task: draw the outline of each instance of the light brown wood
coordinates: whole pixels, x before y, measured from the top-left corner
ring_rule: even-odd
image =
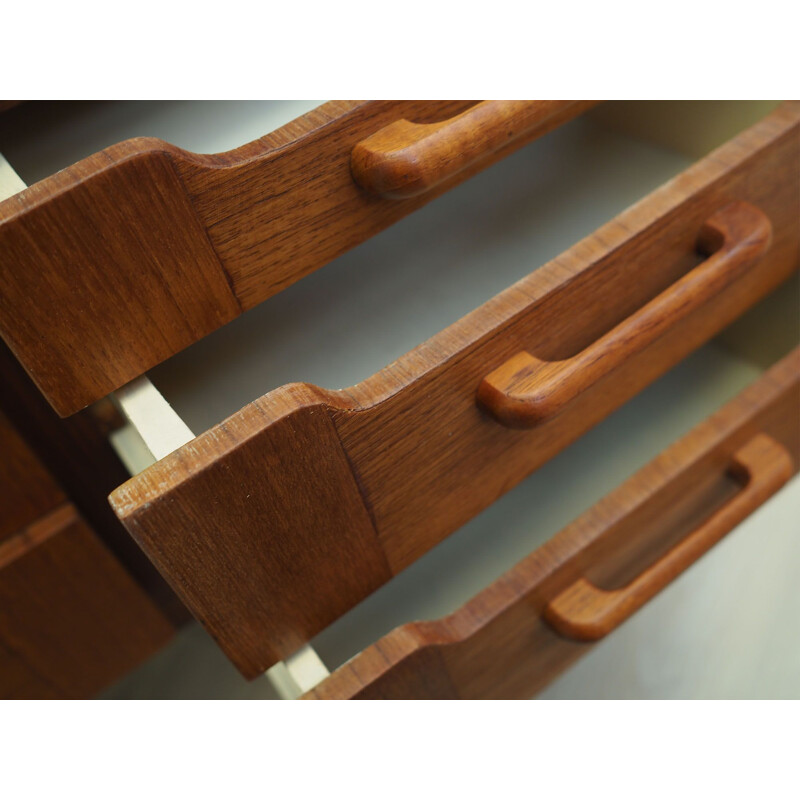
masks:
[[[748,269],[755,267],[769,248],[772,233],[770,221],[760,210],[745,203],[735,202],[719,210],[701,227],[698,237],[698,250],[711,256],[644,306],[576,355],[563,361],[546,362],[524,351],[515,355],[483,380],[478,390],[478,402],[500,422],[511,427],[532,427],[554,417],[600,380],[613,378],[615,372],[631,358],[664,335],[681,318],[695,312]]]
[[[351,164],[353,176],[357,183],[372,193],[387,198],[404,199],[424,194],[520,138],[530,141],[533,133],[539,137],[563,121],[564,113],[572,115],[596,103],[586,101],[483,101],[453,118],[438,123],[418,124],[404,119],[393,123],[357,144],[353,150]]]
[[[352,150],[361,141],[401,119],[428,125],[459,114],[472,104],[464,101],[337,101],[326,104],[265,137],[228,153],[204,155],[190,153],[155,139],[133,139],[107,149],[32,186],[0,204],[0,334],[58,412],[66,416],[100,398],[353,247],[537,135],[536,127],[496,148],[423,196],[402,201],[379,199],[356,186],[349,169]],[[576,115],[584,106],[575,103],[548,118],[543,131]]]
[[[202,603],[202,598],[219,597],[219,572],[200,569],[191,584],[173,585],[180,595],[188,594],[199,600],[192,612],[211,631],[233,631],[246,652],[262,652],[266,637],[272,651],[293,653],[317,632],[321,617],[331,622],[388,580],[392,575],[329,415],[301,404],[300,413],[276,414],[274,405],[254,403],[252,412],[275,423],[256,433],[246,420],[228,419],[221,439],[200,437],[176,452],[176,468],[183,475],[191,474],[192,497],[204,496],[208,503],[158,505],[159,524],[173,525],[194,565],[236,565],[234,574],[226,576],[225,602]],[[156,564],[170,557],[171,535],[156,538],[147,552]],[[223,456],[223,473],[196,467]],[[252,678],[264,670],[257,665],[250,665],[246,673]],[[296,591],[280,591],[285,586],[296,587]],[[111,495],[118,499],[121,489]]]
[[[337,393],[298,383],[273,391],[123,485],[110,498],[128,530],[245,675],[253,676],[291,652],[285,645],[324,628],[355,596],[352,574],[358,574],[363,590],[402,570],[720,330],[785,279],[800,265],[800,199],[796,181],[800,155],[800,104],[790,102],[564,253],[367,381]],[[559,415],[528,431],[502,427],[475,402],[482,379],[523,349],[545,361],[561,361],[582,351],[688,273],[704,258],[695,251],[702,224],[734,200],[755,206],[771,221],[774,237],[764,257],[687,314],[677,314],[661,335],[580,394]],[[312,589],[267,553],[291,548],[295,538],[327,553],[326,579]],[[344,505],[357,520],[368,518],[387,567],[376,568],[377,555],[372,548],[334,548],[350,529],[341,521],[340,497],[331,498],[324,487],[330,483],[356,486],[359,493],[344,491]],[[239,449],[269,449],[276,474],[291,474],[291,492],[275,488],[276,477],[266,477],[260,460],[243,470]],[[330,419],[340,444],[311,446],[321,417]],[[307,523],[311,506],[316,519],[329,521],[310,531]],[[306,442],[302,450],[291,445],[293,435]],[[338,580],[346,587],[346,600],[338,593]]]
[[[64,504],[48,515],[0,544],[0,699],[88,698],[166,644],[174,629],[81,520],[71,505]]]
[[[606,633],[698,556],[714,539],[765,500],[800,464],[800,347],[753,384],[449,617],[437,621],[409,623],[395,630],[352,659],[305,696],[309,699],[437,699],[528,698],[593,646],[561,635],[544,619],[549,616],[562,629],[561,619],[575,620],[577,611],[572,588],[589,582],[611,596],[632,591],[615,587],[646,584],[646,590],[596,633]],[[577,632],[571,624],[565,632],[571,637]],[[753,477],[751,483],[742,473],[742,468]],[[732,464],[735,481],[729,474]]]

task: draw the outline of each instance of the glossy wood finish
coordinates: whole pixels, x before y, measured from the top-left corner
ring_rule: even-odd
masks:
[[[800,262],[800,203],[795,176],[800,159],[800,103],[784,106],[548,264],[365,382],[337,393],[298,383],[274,390],[124,484],[110,496],[112,505],[134,538],[245,675],[253,677],[331,623],[344,607],[403,569],[720,330],[796,270]],[[522,350],[552,362],[575,356],[697,266],[696,240],[703,223],[734,200],[756,206],[772,223],[774,236],[766,256],[691,312],[680,316],[645,348],[635,352],[608,377],[599,380],[553,419],[529,431],[504,428],[478,406],[475,393],[484,376]],[[324,578],[310,591],[305,566],[295,580],[293,563],[307,564],[309,549],[325,553]],[[291,492],[282,486],[282,473],[291,476]],[[354,535],[357,548],[336,544]],[[310,528],[309,519],[324,521]]]
[[[378,199],[355,185],[350,170],[351,153],[357,144],[400,119],[427,125],[457,115],[472,104],[462,101],[337,101],[326,104],[261,139],[227,153],[198,156],[154,139],[135,139],[115,145],[24,190],[0,205],[0,333],[58,412],[66,416],[100,398],[373,235],[537,135],[535,127],[487,153],[421,197],[402,201]],[[551,117],[545,124],[550,127],[579,113],[581,105],[574,105]]]
[[[0,699],[88,698],[160,648],[174,633],[171,625],[96,538],[70,505],[65,504],[0,544]]]
[[[359,185],[376,195],[387,198],[406,199],[427,193],[520,138],[529,141],[535,136],[541,136],[568,118],[596,103],[586,101],[483,101],[455,117],[438,123],[418,124],[404,119],[393,123],[357,144],[353,150],[351,162],[353,177]]]
[[[732,500],[724,505],[685,539],[624,587],[610,591],[599,588],[585,578],[581,578],[552,600],[544,610],[544,618],[562,635],[584,641],[594,641],[603,638],[626,620],[768,499],[790,479],[795,470],[792,458],[786,449],[767,436],[758,434],[732,456],[729,474],[743,486]]]
[[[770,246],[772,231],[770,222],[760,209],[738,201],[722,208],[704,223],[698,234],[698,252],[712,255],[628,318],[576,355],[565,360],[552,362],[538,359],[525,351],[518,353],[484,379],[478,390],[478,402],[500,422],[511,427],[532,427],[553,418],[599,381],[610,379],[630,359],[655,342],[680,320],[701,308],[715,295],[740,276],[745,269],[755,268]]]
[[[588,582],[609,596],[628,599],[608,616],[609,606],[593,604],[592,609],[601,613],[603,635],[685,567],[720,534],[769,496],[800,464],[800,347],[740,394],[449,617],[437,621],[409,623],[393,631],[340,668],[305,697],[315,699],[439,699],[526,698],[532,696],[593,645],[572,639],[576,631],[570,626],[565,639],[544,617],[575,620],[579,612],[573,588]]]

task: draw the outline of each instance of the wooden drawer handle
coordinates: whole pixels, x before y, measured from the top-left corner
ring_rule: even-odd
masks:
[[[421,195],[491,155],[512,142],[539,129],[544,133],[552,117],[578,103],[578,101],[541,101],[483,101],[454,117],[438,123],[418,124],[403,119],[392,123],[355,146],[351,158],[351,168],[354,179],[363,188],[384,198],[404,199]]]
[[[625,587],[611,591],[600,589],[584,578],[580,578],[550,602],[544,610],[544,617],[561,635],[581,641],[596,641],[610,633],[685,570],[783,486],[793,474],[793,463],[787,449],[766,434],[758,434],[734,454],[728,473],[743,485],[742,490],[698,528]]]
[[[772,226],[765,213],[745,202],[734,202],[713,214],[701,228],[697,242],[698,251],[711,256],[637,311],[575,356],[558,362],[543,361],[524,351],[515,355],[483,379],[477,393],[478,402],[503,425],[516,428],[534,427],[556,416],[581,394],[601,380],[609,377],[630,358],[638,354],[674,327],[676,323],[695,312],[757,262],[767,250],[771,242]]]
[[[283,386],[248,405],[119,487],[111,496],[112,506],[130,533],[244,674],[252,678],[293,652],[420,557],[721,330],[797,270],[800,204],[787,163],[795,163],[800,153],[800,103],[759,123],[557,258],[373,376],[345,390],[331,391],[302,382]],[[680,321],[657,344],[615,372],[613,392],[601,381],[552,424],[523,432],[503,429],[475,405],[475,390],[486,374],[529,342],[578,341],[570,332],[570,309],[612,304],[619,295],[639,298],[623,310],[613,307],[601,315],[607,328],[662,290],[688,260],[700,225],[722,204],[721,197],[746,200],[767,213],[777,234],[768,258],[723,289],[696,313]],[[541,607],[582,573],[570,571],[541,598]],[[632,287],[630,275],[646,257],[650,268],[635,274],[643,283]],[[738,436],[725,457],[744,440]]]
[[[787,462],[786,453],[800,453],[800,346],[736,396],[663,451],[634,474],[453,613],[439,619],[406,623],[380,639],[334,672],[305,697],[321,699],[519,699],[532,697],[587,649],[556,633],[542,616],[548,602],[565,591],[582,574],[581,566],[608,557],[604,565],[618,567],[640,562],[673,523],[695,518],[694,528],[706,522],[718,505],[703,512],[702,498],[721,497],[721,474],[735,459],[753,464],[763,459],[753,448],[765,444],[778,458],[763,458],[777,468]],[[550,612],[558,626],[560,618],[579,619],[579,613],[556,606],[556,612]],[[741,492],[740,477],[727,500]],[[760,483],[765,476],[751,466]],[[794,470],[800,458],[794,457]]]
[[[436,120],[470,110],[470,101],[331,101],[255,141],[225,153],[195,154],[154,138],[136,138],[111,146],[26,189],[20,180],[6,181],[0,191],[0,334],[60,415],[67,416],[98,400],[426,204],[432,198],[594,105],[596,101],[575,101],[548,117],[535,131],[513,138],[436,190],[408,202],[382,201],[356,187],[349,170],[354,146],[401,119]],[[0,173],[8,171],[0,154]]]

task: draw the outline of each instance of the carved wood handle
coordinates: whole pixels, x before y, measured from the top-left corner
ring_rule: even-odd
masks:
[[[733,455],[729,473],[743,484],[743,489],[698,528],[625,587],[611,591],[602,590],[581,577],[549,603],[544,610],[544,618],[563,636],[582,641],[596,641],[611,632],[684,571],[786,483],[793,474],[793,463],[788,451],[768,435],[758,434]]]
[[[771,244],[772,225],[762,211],[745,202],[733,202],[712,215],[701,228],[697,243],[699,252],[714,254],[640,309],[575,356],[559,362],[543,361],[524,351],[514,356],[484,378],[477,392],[478,402],[504,426],[519,428],[533,427],[553,418],[580,394],[610,375],[630,358],[639,353],[667,332],[678,322],[696,311],[758,261]]]
[[[482,101],[461,114],[442,122],[430,124],[417,124],[404,119],[393,123],[354,146],[351,158],[351,171],[357,183],[372,193],[386,198],[403,199],[421,195],[521,137],[548,131],[548,124],[555,115],[578,104],[585,107],[594,104],[586,101],[541,101]]]

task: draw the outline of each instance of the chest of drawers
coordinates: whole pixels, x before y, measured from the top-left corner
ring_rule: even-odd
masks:
[[[392,197],[397,189],[344,175],[370,215],[352,232],[338,205],[319,211],[334,235],[304,228],[302,212],[275,212],[282,264],[299,259],[298,276],[325,267],[289,287],[278,277],[272,297],[162,364],[117,394],[159,460],[112,494],[113,508],[156,566],[247,678],[287,668],[293,694],[309,688],[314,696],[530,696],[618,624],[789,479],[797,464],[796,359],[784,359],[796,320],[796,286],[788,282],[798,263],[798,110],[792,103],[771,111],[745,106],[628,107],[609,103],[567,124],[563,110],[534,142],[456,187],[469,171],[433,187],[432,196]],[[286,192],[316,207],[326,195],[314,186],[319,145],[296,139],[301,126],[271,134],[270,144],[303,153],[304,171]],[[184,317],[151,318],[147,301],[138,316],[105,304],[99,315],[123,316],[117,346],[152,340]],[[506,499],[534,495],[527,509],[528,533],[504,548],[499,527],[516,527]],[[615,476],[598,495],[577,489],[557,496],[547,477],[563,462],[560,483],[581,487],[581,472]],[[37,376],[19,346],[19,357],[51,397],[65,383],[52,368]],[[311,639],[330,668],[361,654],[315,688],[324,671],[305,646]],[[649,435],[653,439],[614,470],[604,462]],[[207,280],[201,263],[187,307],[201,308]],[[456,612],[443,623],[389,630],[393,623]],[[381,115],[370,129],[355,125],[360,143],[395,124]],[[131,426],[113,436],[136,470]],[[414,210],[411,215],[325,266],[329,258]],[[246,254],[260,235],[240,230],[230,240]],[[734,321],[769,294],[766,317]],[[40,190],[27,226],[52,208]],[[717,138],[688,137],[693,150],[671,151],[689,129]],[[95,397],[91,393],[58,399],[64,411]],[[73,372],[84,358],[103,359],[73,343]],[[157,350],[156,361],[187,344],[185,327],[177,344]],[[41,327],[17,294],[14,312]],[[561,507],[560,524],[547,528],[549,503]],[[499,575],[538,543],[543,545],[504,578]],[[186,236],[189,229],[176,217],[164,227]],[[216,328],[189,324],[190,340]],[[142,363],[103,381],[133,378]],[[681,118],[671,134],[658,114]],[[761,379],[754,360],[777,365]],[[438,107],[443,120],[469,109]],[[618,483],[624,484],[590,511],[582,512]],[[730,111],[753,118],[723,124]],[[505,152],[489,147],[482,166]],[[161,407],[153,383],[177,413]],[[13,239],[16,220],[9,216],[4,228]],[[257,201],[267,209],[275,187]],[[663,448],[664,454],[622,482]],[[419,120],[438,130],[442,120]]]

